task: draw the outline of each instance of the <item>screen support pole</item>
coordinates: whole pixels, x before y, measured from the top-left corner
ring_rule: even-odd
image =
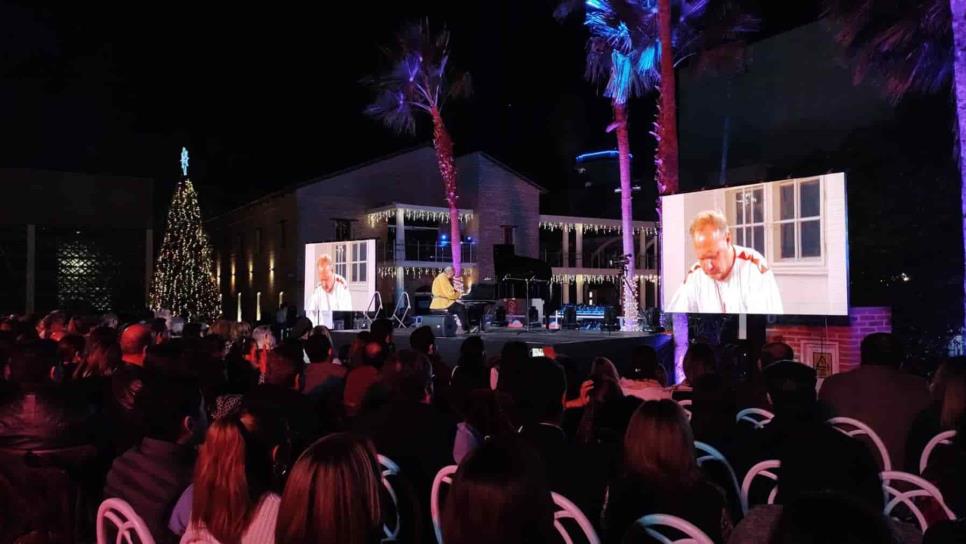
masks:
[[[738,315],[738,340],[748,340],[748,315],[743,313]]]

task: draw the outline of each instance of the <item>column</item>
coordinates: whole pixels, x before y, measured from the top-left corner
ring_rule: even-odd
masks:
[[[584,295],[583,291],[584,283],[584,278],[582,274],[576,274],[576,304],[583,304],[584,300]]]
[[[570,284],[569,280],[565,279],[560,283],[561,291],[561,304],[565,305],[570,303]]]
[[[643,276],[646,276],[646,268],[647,260],[646,256],[647,248],[647,235],[645,230],[642,230],[639,235],[639,249],[637,258],[639,265],[636,269],[638,274],[642,274],[638,282],[638,290],[639,306],[642,308],[647,308],[646,291],[646,281]]]
[[[565,224],[562,229],[562,262],[561,266],[566,268],[570,266],[570,262],[569,255],[570,257],[569,244],[569,232]]]
[[[153,229],[145,229],[145,299],[150,305],[150,291],[153,278]],[[218,289],[221,293],[221,286],[219,281]],[[218,266],[220,266],[220,261],[218,261]]]
[[[28,224],[26,230],[27,240],[26,263],[25,279],[26,283],[25,296],[25,313],[30,314],[34,312],[35,307],[36,269],[36,226],[33,224]]]
[[[584,267],[582,246],[583,224],[575,224],[576,237],[576,241],[575,248],[576,257],[575,268],[580,268]],[[578,298],[583,295],[578,294]]]
[[[402,263],[405,259],[405,224],[403,211],[396,209],[395,239],[394,260],[396,264],[395,271],[395,294],[397,303],[405,290],[405,278]]]

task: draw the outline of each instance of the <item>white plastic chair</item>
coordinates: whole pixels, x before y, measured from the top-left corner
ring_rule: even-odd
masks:
[[[154,544],[154,540],[144,521],[125,500],[117,498],[108,498],[101,503],[98,509],[96,521],[96,538],[97,544],[108,544],[108,530],[106,526],[108,521],[112,523],[116,531],[115,544]]]
[[[885,516],[891,516],[895,508],[900,504],[905,505],[915,517],[922,531],[925,532],[928,527],[928,523],[922,511],[913,499],[921,497],[928,497],[934,500],[941,508],[949,520],[953,520],[957,517],[947,506],[939,489],[927,480],[915,475],[898,471],[883,471],[880,475],[887,502],[883,512]],[[907,486],[895,486],[896,481],[910,484]],[[898,487],[909,487],[904,491]]]
[[[688,399],[677,400],[678,405],[682,408],[688,420],[690,421],[692,417],[692,413],[690,409],[692,405],[692,400]]]
[[[864,435],[868,437],[875,447],[881,460],[881,465],[882,471],[892,471],[891,459],[888,450],[881,439],[873,429],[863,422],[853,418],[843,417],[833,417],[826,422],[849,437],[855,438]]]
[[[744,477],[741,488],[741,506],[743,512],[748,512],[749,508],[749,494],[752,483],[759,476],[767,478],[775,482],[774,486],[769,493],[767,500],[767,504],[773,504],[778,490],[778,477],[774,469],[780,468],[780,461],[776,460],[765,460],[753,466]]]
[[[747,422],[752,424],[756,430],[762,428],[769,423],[774,418],[774,414],[767,410],[759,408],[748,408],[738,412],[736,415],[736,423]]]
[[[457,465],[450,465],[442,468],[437,474],[434,479],[431,490],[430,504],[432,521],[437,542],[442,544],[442,535],[440,521],[442,506],[439,499],[442,487],[451,485],[453,480],[453,476],[457,470]]]
[[[565,544],[573,544],[573,540],[561,521],[565,519],[570,519],[574,520],[584,535],[584,540],[589,544],[600,544],[600,540],[593,527],[582,511],[567,498],[556,493],[551,493],[553,501],[556,507],[554,514],[554,526],[560,535]]]
[[[398,497],[392,483],[387,479],[392,476],[397,476],[401,473],[398,464],[386,456],[380,454],[377,456],[381,469],[381,481],[383,486],[389,495],[395,508],[395,524],[393,528],[386,524],[383,525],[384,535],[382,542],[394,542],[398,540],[399,535],[401,528],[401,517]]]
[[[694,441],[695,449],[700,453],[697,457],[696,461],[699,466],[703,467],[704,463],[712,461],[722,464],[725,468],[731,480],[735,493],[735,497],[741,497],[741,487],[733,468],[725,456],[719,451],[713,447],[705,443],[698,441]],[[741,513],[747,513],[743,509]]]
[[[940,445],[947,445],[951,444],[957,433],[955,430],[950,430],[939,433],[930,440],[925,447],[921,455],[919,463],[919,472],[920,474],[924,473],[928,465],[929,458],[936,447]]]
[[[663,514],[651,514],[638,519],[636,524],[642,527],[647,535],[661,544],[713,544],[712,539],[691,523],[675,516]],[[684,538],[673,540],[658,530],[665,527],[673,529],[683,534]]]

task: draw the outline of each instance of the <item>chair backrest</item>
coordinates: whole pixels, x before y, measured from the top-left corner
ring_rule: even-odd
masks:
[[[703,442],[695,441],[694,446],[698,453],[696,461],[699,466],[703,467],[706,462],[715,462],[723,465],[728,475],[734,490],[734,496],[740,499],[741,495],[741,487],[733,468],[725,456],[719,451],[713,447]],[[741,513],[746,513],[743,509]]]
[[[554,526],[560,535],[565,544],[573,544],[573,540],[562,521],[569,519],[575,522],[583,534],[583,541],[589,544],[599,544],[600,540],[592,525],[582,511],[567,498],[556,493],[551,493],[554,504],[556,508],[554,514]]]
[[[873,429],[863,422],[853,418],[843,417],[835,417],[828,420],[827,423],[846,435],[853,438],[865,436],[871,441],[877,451],[880,458],[880,468],[884,471],[892,471],[891,459],[888,451],[884,443]]]
[[[736,415],[736,423],[747,422],[754,426],[755,429],[761,429],[766,425],[774,418],[774,414],[767,410],[759,408],[749,408],[739,411]]]
[[[956,436],[957,432],[954,430],[950,430],[939,433],[930,440],[925,447],[920,457],[919,466],[919,472],[920,474],[924,473],[928,465],[930,456],[937,446],[942,445],[949,445]]]
[[[113,524],[115,532],[114,544],[154,544],[154,540],[144,521],[125,500],[117,498],[108,498],[101,503],[98,509],[96,521],[96,544],[109,544],[109,533],[107,522]]]
[[[398,464],[386,456],[379,454],[378,459],[381,470],[381,481],[384,488],[388,494],[394,506],[395,514],[395,524],[391,527],[387,524],[383,524],[384,535],[383,542],[394,542],[398,540],[401,528],[401,518],[399,498],[397,493],[389,478],[400,474],[400,470]]]
[[[693,524],[675,516],[664,514],[651,514],[637,520],[636,525],[642,527],[648,536],[661,544],[713,544],[713,540]],[[683,538],[674,540],[666,534],[667,530],[663,531],[659,530],[668,528],[672,529],[678,533],[683,534]]]
[[[776,460],[766,460],[759,463],[750,468],[743,480],[741,488],[741,504],[743,513],[749,511],[749,494],[753,483],[756,478],[760,476],[775,482],[767,498],[767,504],[773,504],[778,490],[778,477],[775,469],[780,468],[780,461]]]
[[[922,497],[928,497],[935,501],[940,507],[945,516],[950,520],[956,519],[956,515],[947,506],[939,489],[927,480],[915,475],[898,471],[883,471],[880,476],[886,497],[886,505],[883,512],[886,516],[891,516],[896,508],[900,505],[904,505],[916,519],[923,533],[928,528],[929,524],[919,504],[914,499]]]
[[[442,468],[436,475],[432,484],[430,502],[431,517],[437,542],[442,544],[442,535],[440,521],[442,506],[440,503],[440,493],[443,487],[447,487],[452,484],[453,476],[457,470],[457,465],[450,465]]]
[[[683,399],[676,401],[680,407],[681,407],[689,421],[691,420],[692,416],[691,408],[692,404],[692,399]]]

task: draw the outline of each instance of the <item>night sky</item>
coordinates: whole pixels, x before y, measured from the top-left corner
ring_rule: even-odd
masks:
[[[454,65],[473,73],[474,97],[449,109],[448,119],[459,153],[486,150],[551,190],[564,184],[576,153],[613,147],[612,137],[604,133],[610,114],[608,105],[583,78],[584,34],[578,20],[561,25],[552,18],[553,0],[328,2],[288,9],[268,4],[219,6],[177,0],[161,3],[68,3],[37,6],[27,2],[0,2],[0,123],[3,127],[0,165],[148,177],[158,180],[158,204],[162,210],[178,174],[179,147],[186,144],[192,152],[192,178],[198,186],[205,212],[209,215],[275,189],[429,141],[430,133],[424,124],[416,137],[397,137],[360,113],[371,96],[359,81],[381,66],[380,46],[391,44],[394,31],[407,21],[429,14],[435,24],[446,23],[453,32]],[[755,0],[748,7],[762,15],[762,36],[813,20],[819,14],[814,1],[775,3]],[[653,113],[652,96],[632,103],[636,177],[650,178],[653,143],[648,134]]]

